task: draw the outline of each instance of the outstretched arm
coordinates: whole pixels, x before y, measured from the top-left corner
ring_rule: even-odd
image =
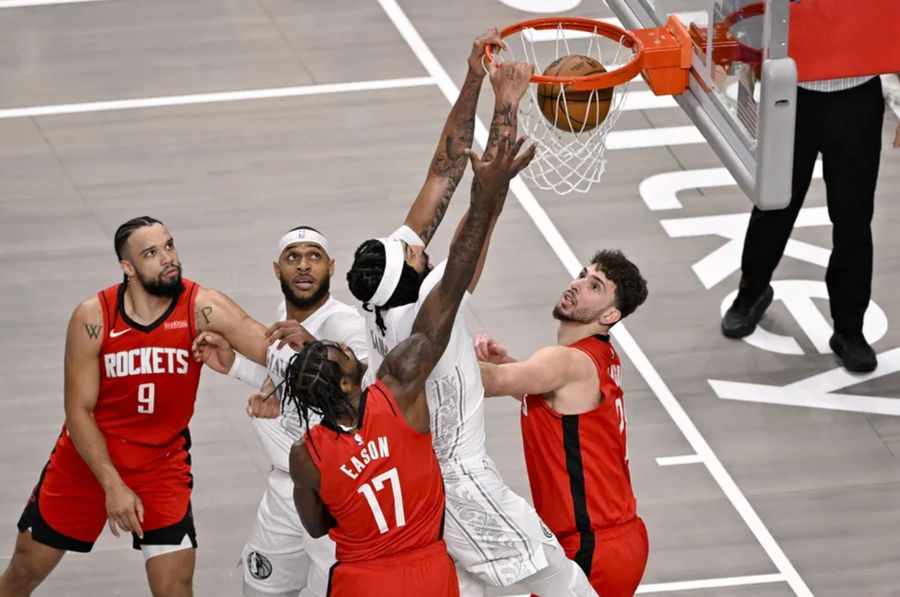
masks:
[[[515,138],[517,131],[517,118],[519,103],[527,89],[533,69],[533,65],[519,65],[517,69],[501,69],[492,62],[489,67],[491,83],[495,93],[495,104],[486,147],[482,159],[489,162],[496,155],[498,143],[501,137]],[[479,280],[484,267],[492,233],[500,212],[499,208],[492,218],[487,235],[488,240],[484,245],[468,288],[468,292],[473,292]],[[458,235],[467,213],[461,221],[456,233]],[[533,146],[530,151],[535,151]]]
[[[509,139],[504,138],[499,145],[495,159],[488,163],[483,162],[470,150],[475,176],[472,187],[472,198],[468,217],[460,233],[451,245],[445,273],[438,284],[425,300],[414,321],[410,337],[389,353],[378,371],[378,377],[389,388],[412,427],[421,431],[429,430],[429,417],[424,392],[425,380],[446,348],[463,294],[473,273],[494,212],[505,198],[508,182],[532,157],[531,151],[515,157],[522,144],[521,140],[511,147]]]
[[[239,353],[246,356],[261,365],[265,366],[268,343],[265,336],[266,327],[248,314],[238,305],[227,296],[219,291],[207,288],[199,288],[195,301],[195,320],[199,338],[202,332],[217,332]]]
[[[468,60],[468,71],[458,96],[446,120],[423,186],[406,216],[405,224],[419,235],[424,245],[428,245],[442,220],[466,166],[466,150],[472,147],[474,133],[475,113],[479,94],[485,72],[482,62],[486,43],[503,46],[498,29],[492,28],[474,41]]]
[[[496,364],[484,361],[479,362],[486,396],[521,396],[525,394],[547,394],[557,391],[568,382],[575,380],[581,375],[584,363],[577,357],[581,352],[573,353],[576,349],[559,346],[549,346],[539,350],[528,359],[524,361]]]

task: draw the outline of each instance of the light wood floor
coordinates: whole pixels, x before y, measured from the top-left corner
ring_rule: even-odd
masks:
[[[81,113],[16,114],[14,108],[432,76],[376,0],[109,0],[0,10],[0,370],[0,567],[5,567],[15,536],[15,524],[62,423],[62,359],[65,324],[76,303],[120,278],[111,236],[122,220],[147,213],[165,221],[176,238],[187,276],[226,292],[262,321],[271,321],[280,295],[269,266],[277,239],[288,227],[311,224],[328,234],[338,266],[332,289],[340,299],[351,300],[343,275],[358,241],[398,226],[422,179],[450,103],[439,87],[426,80],[382,89],[103,111],[97,105]],[[900,269],[900,150],[890,149],[897,118],[888,111],[876,205],[874,300],[886,316],[887,330],[874,344],[883,361],[875,375],[835,384],[809,399],[824,405],[829,389],[849,396],[831,397],[831,408],[766,404],[777,393],[758,388],[750,402],[720,399],[708,379],[782,387],[838,367],[832,354],[820,354],[781,301],[762,320],[770,332],[796,337],[802,355],[778,354],[720,336],[719,307],[739,281],[736,270],[707,287],[692,267],[728,241],[720,235],[671,236],[680,219],[748,213],[749,203],[735,186],[704,186],[702,175],[677,194],[682,209],[650,210],[648,204],[668,187],[641,183],[657,175],[721,167],[710,148],[696,142],[610,151],[606,179],[587,195],[562,197],[528,188],[580,261],[600,247],[619,247],[639,265],[650,283],[650,299],[617,331],[616,342],[623,354],[632,471],[641,515],[648,525],[652,551],[642,590],[672,595],[769,596],[813,593],[822,596],[900,595],[900,420],[890,398],[900,396],[900,295],[897,280]],[[199,535],[196,593],[205,597],[240,594],[239,555],[262,491],[267,465],[242,408],[248,390],[235,381],[205,372],[193,421],[194,509]],[[472,331],[489,331],[520,357],[556,339],[549,310],[571,275],[519,202],[526,194],[509,200],[494,237],[487,269],[466,314]],[[491,25],[504,25],[533,16],[493,0],[400,0],[399,6],[452,81],[461,82],[472,38]],[[36,595],[148,595],[141,556],[104,532],[92,555],[68,555]],[[511,487],[528,495],[515,403],[502,400],[488,404],[489,449]],[[680,108],[674,107],[625,112],[616,132],[690,125]],[[824,267],[787,256],[775,276],[781,280],[823,281]],[[462,190],[433,245],[432,259],[441,258],[467,200]],[[794,239],[829,249],[829,225],[797,228]],[[572,13],[610,17],[604,4],[591,0]],[[824,207],[824,185],[815,181],[806,207]],[[656,458],[693,455],[698,462],[661,467]],[[491,93],[484,89],[479,115],[490,118]],[[717,580],[721,586],[698,590],[692,581]],[[812,304],[830,323],[826,299]]]

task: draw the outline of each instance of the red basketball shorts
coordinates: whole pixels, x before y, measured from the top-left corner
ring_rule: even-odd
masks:
[[[20,532],[30,528],[34,540],[58,549],[88,552],[108,521],[105,492],[65,434],[60,436],[23,513],[18,525]],[[139,496],[144,508],[143,541],[135,540],[135,549],[142,544],[179,544],[187,533],[195,547],[196,542],[190,503],[192,480],[188,450],[191,441],[186,431],[166,449],[152,448],[109,438],[107,445],[112,460],[125,484]]]
[[[604,597],[633,597],[646,567],[649,550],[649,543],[646,528],[639,516],[627,523],[598,531],[593,534],[593,552],[589,574],[589,581],[598,594]],[[574,559],[585,538],[576,534],[558,537],[569,559]]]
[[[363,562],[339,562],[332,567],[329,580],[328,597],[353,597],[376,594],[380,597],[401,597],[418,596],[441,597],[459,597],[458,581],[454,565],[447,552],[445,542],[442,540],[425,547],[400,554]]]

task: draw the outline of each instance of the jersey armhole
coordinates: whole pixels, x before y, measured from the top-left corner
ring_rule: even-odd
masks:
[[[400,409],[393,396],[383,383],[377,379],[371,386],[378,390],[379,394],[384,398],[392,413],[397,418],[402,418],[405,422],[405,418],[400,415]]]
[[[397,402],[386,386],[378,378],[370,388],[374,387],[379,393],[383,397],[390,408],[395,418],[402,422],[406,429],[417,436],[426,435],[431,435],[431,430],[424,432],[419,431],[412,427],[403,414]]]
[[[597,408],[602,407],[605,403],[605,395],[603,391],[603,369],[604,363],[601,363],[599,359],[593,353],[582,347],[578,346],[571,346],[587,355],[593,361],[598,377],[598,389],[600,396],[600,402]]]
[[[113,311],[109,304],[109,300],[106,295],[108,291],[104,290],[97,293],[98,295],[102,314],[105,333],[102,333],[100,351],[102,353],[110,332],[112,331],[116,321],[113,318]]]
[[[196,295],[199,289],[199,285],[195,282],[191,282],[191,287],[189,291],[188,306],[188,317],[189,327],[192,338],[196,338],[198,336],[195,318],[195,303]]]
[[[605,363],[601,362],[593,353],[583,347],[577,346],[572,346],[570,347],[580,351],[588,356],[594,364],[597,372],[598,378],[598,385],[602,386],[602,382],[603,370]]]
[[[322,460],[314,441],[312,433],[311,434],[312,429],[305,431],[304,438],[304,442],[310,455],[317,467],[321,468],[320,467]]]

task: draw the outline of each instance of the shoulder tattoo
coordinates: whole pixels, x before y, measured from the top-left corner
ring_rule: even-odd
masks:
[[[95,324],[85,323],[84,326],[87,334],[90,339],[96,339],[101,336],[103,327],[102,324]]]

